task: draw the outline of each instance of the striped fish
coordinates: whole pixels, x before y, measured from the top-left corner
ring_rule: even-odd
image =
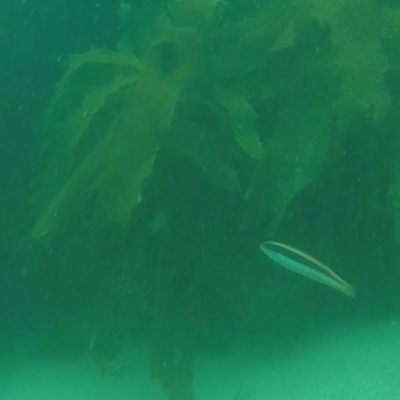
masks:
[[[351,297],[355,297],[355,288],[346,282],[327,266],[318,260],[302,251],[288,245],[282,243],[271,241],[266,241],[260,245],[261,250],[271,259],[280,265],[294,272],[321,283],[331,287]]]

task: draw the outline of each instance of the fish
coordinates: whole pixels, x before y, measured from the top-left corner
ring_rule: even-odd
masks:
[[[260,248],[263,253],[272,260],[283,267],[289,270],[337,290],[350,297],[355,297],[356,290],[352,285],[348,283],[322,262],[302,251],[286,244],[273,241],[267,241],[260,244]]]

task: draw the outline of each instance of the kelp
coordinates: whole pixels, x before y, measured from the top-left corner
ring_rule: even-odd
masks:
[[[201,170],[205,174],[205,178],[219,188],[235,193],[241,193],[241,185],[236,171],[229,161],[224,159],[221,148],[217,140],[206,133],[198,126],[191,124],[186,126],[187,129],[183,129],[183,124],[171,134],[171,142],[169,142],[176,152],[186,157],[196,164]]]
[[[176,243],[168,243],[164,238],[159,241],[154,281],[155,287],[155,304],[153,314],[153,322],[151,331],[152,339],[150,366],[150,374],[151,378],[159,381],[165,392],[168,400],[195,400],[193,384],[194,356],[190,338],[189,323],[189,315],[186,316],[186,321],[181,320],[185,309],[181,304],[182,300],[181,295],[186,290],[179,287],[180,273],[188,253],[176,247]]]
[[[168,11],[176,23],[183,26],[195,27],[201,29],[208,27],[212,24],[215,23],[223,9],[230,6],[225,0],[204,0],[200,1],[194,0],[170,0],[168,3]]]
[[[143,181],[151,177],[152,165],[158,149],[164,142],[168,142],[179,153],[193,160],[216,186],[235,192],[249,192],[239,181],[235,167],[235,150],[227,155],[236,145],[228,143],[233,140],[250,160],[266,166],[270,162],[267,158],[257,123],[258,117],[255,106],[266,99],[280,96],[295,69],[285,70],[277,80],[265,78],[265,88],[248,87],[246,75],[264,70],[267,75],[275,72],[267,70],[275,53],[296,46],[288,42],[274,47],[294,26],[295,17],[293,4],[289,1],[279,5],[268,4],[244,17],[222,17],[222,25],[201,26],[193,22],[188,25],[180,23],[182,10],[190,9],[194,12],[210,19],[220,7],[228,6],[219,2],[207,2],[194,5],[190,2],[169,2],[166,13],[161,13],[155,21],[153,35],[145,27],[141,30],[143,37],[138,57],[125,47],[118,52],[94,48],[85,54],[68,57],[67,70],[56,87],[54,97],[48,109],[48,142],[56,160],[51,166],[60,178],[59,189],[37,222],[31,234],[34,239],[45,236],[62,228],[69,215],[75,213],[88,198],[93,203],[91,219],[93,223],[117,222],[126,225],[133,210],[140,200]],[[196,108],[205,112],[202,119],[215,118],[215,122],[204,126],[190,120]],[[250,192],[262,191],[265,184],[253,179]],[[173,114],[180,103],[186,104],[186,113]],[[295,190],[288,189],[288,203],[300,187]],[[196,102],[184,99],[188,92],[191,97],[195,92]],[[220,55],[210,49],[215,48],[222,51]],[[235,65],[236,71],[226,65]],[[284,118],[291,118],[291,111]]]
[[[264,158],[264,151],[262,142],[258,133],[256,124],[257,116],[255,111],[245,96],[235,93],[227,91],[223,91],[218,95],[220,103],[228,110],[231,123],[232,123],[232,131],[234,136],[238,143],[248,156],[259,161]]]
[[[247,212],[245,216],[245,223],[259,223],[266,219],[270,221],[269,235],[273,235],[274,231],[282,218],[294,197],[315,180],[325,164],[330,143],[330,116],[317,111],[297,108],[293,110],[288,110],[291,114],[290,118],[285,119],[276,131],[276,135],[265,143],[266,159],[257,166],[247,194]]]
[[[398,42],[397,18],[375,1],[317,1],[287,0],[279,2],[201,0],[169,0],[161,10],[143,11],[124,5],[121,14],[124,37],[115,49],[92,49],[85,53],[66,57],[66,69],[55,88],[53,98],[47,110],[43,141],[46,154],[51,154],[47,163],[49,195],[30,234],[31,241],[53,240],[81,213],[93,230],[113,224],[127,228],[147,200],[167,221],[168,229],[161,229],[155,270],[144,264],[144,276],[154,281],[152,318],[152,376],[162,384],[170,399],[192,400],[194,396],[192,385],[194,352],[190,338],[177,335],[182,326],[182,315],[188,315],[190,299],[181,297],[178,289],[182,278],[189,288],[202,287],[200,270],[213,259],[209,248],[241,226],[251,236],[260,224],[264,234],[273,234],[296,199],[320,177],[324,168],[335,165],[329,158],[332,148],[341,153],[351,119],[358,113],[368,114],[371,120],[384,120],[392,105],[385,75],[391,67],[381,37]],[[227,208],[232,203],[237,207],[228,221],[216,225],[210,240],[204,239],[198,262],[192,262],[188,254],[196,254],[198,235],[190,233],[199,206],[192,198],[184,205],[185,195],[177,190],[166,204],[163,182],[173,182],[186,174],[186,169],[199,172],[188,176],[199,180],[177,188],[198,187],[210,192],[209,196],[224,194]],[[172,169],[173,162],[155,172],[155,166],[165,153],[184,168]],[[392,188],[393,209],[397,207],[399,195],[398,173]],[[145,186],[152,192],[145,197]],[[211,280],[213,267],[206,275]],[[200,233],[203,222],[196,225]]]
[[[287,41],[288,33],[298,19],[292,0],[286,0],[282,2],[268,2],[260,6],[251,7],[247,14],[235,14],[235,7],[233,6],[230,14],[217,25],[213,32],[205,37],[209,43],[206,47],[205,55],[208,57],[207,68],[203,73],[207,73],[213,79],[220,79],[235,78],[237,86],[239,78],[245,79],[245,75],[268,64],[274,51],[278,48],[288,45]]]
[[[381,13],[382,8],[377,0],[370,0],[366,1],[360,0],[350,2],[343,0],[331,1],[327,0],[317,1],[302,2],[310,8],[310,14],[321,23],[328,25],[331,32],[332,48],[332,62],[342,76],[341,83],[341,94],[336,105],[341,123],[345,129],[353,114],[360,111],[373,113],[376,119],[382,119],[388,112],[391,105],[390,94],[384,77],[390,66],[381,42]]]
[[[376,0],[348,2],[342,0],[318,1],[251,2],[245,7],[238,2],[211,0],[197,2],[169,0],[152,23],[140,24],[140,17],[134,19],[138,24],[137,55],[123,46],[117,51],[93,49],[84,54],[68,57],[67,70],[58,83],[48,113],[45,144],[56,157],[47,169],[54,171],[51,179],[58,182],[58,189],[32,230],[32,238],[38,238],[59,229],[87,198],[95,199],[94,219],[102,223],[109,221],[125,224],[140,199],[143,181],[151,177],[152,165],[158,150],[165,142],[196,163],[216,186],[244,194],[243,200],[254,210],[267,207],[264,203],[273,202],[272,213],[279,220],[293,197],[312,181],[322,167],[330,135],[329,125],[335,121],[339,128],[335,133],[343,136],[354,113],[371,112],[377,119],[385,117],[392,102],[384,76],[390,67],[380,37],[396,36],[396,19],[391,6],[380,6]],[[254,168],[254,175],[250,183],[240,182],[232,155],[227,156],[225,148],[234,147],[228,140],[233,140],[250,160]],[[328,81],[335,82],[337,92],[328,88],[322,107],[303,107],[301,100],[294,103],[289,97],[301,91],[317,97]],[[269,132],[259,125],[261,107],[267,100],[277,103],[277,128]],[[309,39],[304,33],[304,27],[314,23],[328,32],[328,42],[316,42],[312,51],[302,48],[302,42]],[[190,122],[192,108],[197,108],[216,115],[217,123],[204,127]],[[292,83],[311,73],[315,76],[311,88]],[[133,8],[124,7],[123,26],[128,26]],[[173,112],[181,102],[186,102],[186,111],[176,117]],[[303,142],[315,143],[310,162],[306,161],[308,148]],[[187,91],[196,93],[196,102],[185,101]],[[284,55],[298,52],[296,57],[286,59],[291,66],[284,65]],[[296,185],[282,171],[291,169]],[[298,152],[293,151],[289,143],[298,143]],[[281,172],[285,176],[283,185],[278,183]],[[305,173],[307,164],[314,172]],[[205,96],[202,89],[212,87]],[[304,133],[295,130],[304,125]],[[320,155],[320,161],[315,161],[315,154]],[[265,186],[273,192],[267,195]],[[300,179],[302,171],[308,176]]]
[[[94,50],[86,54],[71,57],[68,69],[57,88],[55,97],[49,109],[50,116],[55,116],[67,84],[81,69],[89,65],[100,65],[115,66],[111,80],[103,84],[91,88],[82,94],[79,102],[68,115],[59,120],[51,121],[50,134],[57,132],[58,160],[68,164],[70,171],[64,183],[36,224],[32,232],[32,238],[39,238],[60,229],[67,220],[70,214],[76,212],[86,197],[95,195],[97,211],[95,220],[105,222],[117,222],[125,226],[128,221],[132,210],[140,200],[141,184],[151,173],[152,165],[164,131],[168,130],[180,89],[179,82],[161,78],[149,67],[145,68],[132,54],[114,53],[108,51]],[[80,150],[86,140],[89,144],[85,143],[86,151]],[[105,122],[106,128],[100,125]]]

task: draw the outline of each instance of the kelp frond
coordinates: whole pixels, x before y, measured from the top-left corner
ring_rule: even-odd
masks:
[[[280,220],[293,198],[315,179],[323,164],[331,137],[331,124],[334,119],[343,138],[351,118],[357,112],[373,109],[375,118],[385,116],[392,102],[384,77],[390,65],[380,41],[380,35],[396,33],[395,24],[384,32],[381,21],[390,17],[373,0],[350,2],[343,1],[287,0],[279,3],[253,4],[246,15],[238,14],[239,5],[219,0],[170,0],[150,25],[138,28],[143,38],[138,46],[138,56],[123,48],[116,52],[96,49],[68,58],[68,69],[59,82],[48,110],[47,140],[56,154],[53,170],[62,170],[58,191],[31,234],[38,237],[55,230],[86,197],[93,195],[96,201],[95,219],[125,223],[141,196],[141,184],[150,176],[154,159],[168,132],[166,141],[172,149],[198,165],[209,180],[219,187],[238,193],[245,192],[250,214],[260,208],[260,213],[255,219]],[[234,167],[234,154],[239,149],[255,170],[250,182],[241,182]],[[273,127],[261,126],[263,105],[268,102],[276,104]],[[303,48],[304,43],[313,42],[307,32],[307,23],[329,37],[325,42],[315,42],[315,48]],[[223,17],[224,24],[216,23],[219,11],[235,9]],[[195,101],[182,98],[183,89],[193,97]],[[278,176],[283,176],[286,184],[279,182]]]
[[[115,53],[104,50],[92,50],[85,54],[70,57],[67,71],[61,79],[56,89],[56,93],[48,111],[48,136],[60,157],[55,160],[54,168],[68,169],[57,193],[40,217],[31,233],[33,238],[51,235],[63,227],[70,215],[78,211],[88,197],[95,196],[94,220],[98,220],[126,224],[132,210],[140,200],[142,183],[150,174],[155,156],[162,139],[162,134],[168,129],[181,88],[177,80],[159,77],[156,71],[142,63],[130,53]],[[97,75],[95,84],[87,83],[93,70]]]
[[[171,0],[168,4],[168,9],[174,21],[179,25],[190,25],[201,29],[207,26],[216,19],[221,11],[229,6],[228,2],[224,0]]]

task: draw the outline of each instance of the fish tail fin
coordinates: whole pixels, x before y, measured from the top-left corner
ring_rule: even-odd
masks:
[[[354,298],[356,296],[356,292],[357,292],[355,287],[347,283],[345,283],[342,288],[342,292],[349,297]]]

